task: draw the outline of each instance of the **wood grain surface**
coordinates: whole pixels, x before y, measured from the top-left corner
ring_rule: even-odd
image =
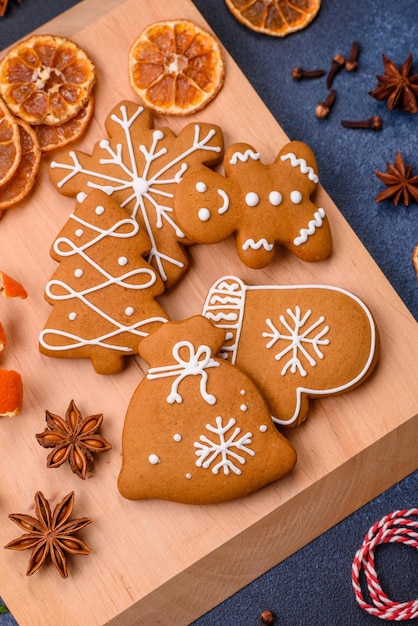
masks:
[[[126,407],[146,368],[139,358],[132,359],[121,375],[97,376],[88,361],[52,359],[38,353],[38,337],[51,309],[43,299],[44,287],[57,266],[49,256],[49,248],[73,207],[73,200],[59,196],[50,182],[45,158],[32,196],[4,216],[0,223],[0,268],[22,282],[30,295],[25,301],[0,301],[0,316],[9,341],[0,363],[4,369],[16,369],[23,375],[25,395],[22,413],[15,419],[0,418],[0,546],[18,536],[20,530],[6,518],[9,513],[32,513],[34,492],[41,490],[53,503],[75,489],[75,517],[90,516],[94,522],[81,533],[93,554],[70,560],[70,577],[63,581],[52,567],[43,568],[30,578],[25,576],[29,553],[4,550],[0,560],[0,588],[2,597],[21,626],[43,626],[187,624],[317,536],[416,468],[418,420],[417,397],[418,329],[416,323],[322,187],[318,190],[317,204],[326,208],[333,232],[334,251],[329,261],[309,265],[282,251],[266,270],[248,270],[237,260],[233,242],[190,248],[191,266],[181,283],[159,299],[173,320],[200,313],[208,287],[223,274],[235,274],[251,284],[329,283],[352,291],[370,306],[381,335],[381,356],[376,371],[366,383],[349,394],[313,402],[308,422],[288,435],[298,452],[298,463],[291,475],[247,498],[223,505],[190,506],[158,501],[126,501],[115,488],[121,462],[121,434]],[[68,36],[88,51],[98,68],[95,117],[87,134],[77,147],[88,152],[104,134],[103,123],[108,112],[122,99],[136,99],[128,83],[127,61],[129,47],[141,30],[152,21],[171,18],[188,18],[205,27],[204,21],[189,0],[124,0],[86,0],[37,31]],[[227,145],[240,140],[254,145],[268,163],[288,139],[226,52],[226,82],[218,97],[195,118],[155,119],[156,125],[168,125],[176,132],[195,119],[221,125]],[[62,416],[73,398],[83,415],[104,412],[103,436],[113,444],[113,450],[97,459],[85,483],[64,468],[47,470],[46,453],[33,436],[44,429],[45,408]]]

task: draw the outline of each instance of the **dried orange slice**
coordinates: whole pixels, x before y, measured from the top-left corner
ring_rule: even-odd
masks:
[[[236,19],[252,30],[273,36],[283,37],[291,33],[304,28],[312,21],[319,11],[321,0],[225,0],[227,6]]]
[[[86,106],[81,109],[79,113],[67,121],[60,125],[54,126],[44,124],[34,125],[33,128],[37,136],[39,145],[42,153],[53,151],[81,138],[88,126],[92,118],[94,111],[94,97],[90,96]]]
[[[35,182],[40,163],[41,156],[41,152],[36,134],[32,128],[22,120],[17,120],[20,136],[20,141],[22,148],[22,155],[17,170],[9,181],[5,184],[0,186],[0,211],[10,207],[16,204],[20,201],[29,193]]]
[[[0,270],[0,290],[6,298],[14,297],[18,297],[23,299],[27,298],[27,293],[23,286],[19,282],[8,275],[4,272]]]
[[[214,98],[222,86],[225,74],[225,67],[220,44],[214,36],[187,20],[168,20],[149,25],[136,39],[129,52],[129,78],[132,87],[148,107],[161,114],[188,115],[202,108]]]
[[[21,375],[17,372],[13,370],[0,370],[0,416],[11,417],[17,416],[21,412],[23,397],[23,385]]]
[[[0,98],[0,185],[4,184],[12,177],[18,166],[21,156],[21,148],[19,130],[17,123],[13,115],[11,114],[6,105]]]
[[[59,125],[76,115],[88,102],[95,79],[95,66],[84,51],[75,43],[65,38],[51,35],[34,35],[15,45],[0,62],[0,94],[13,114],[30,124],[46,124]]]

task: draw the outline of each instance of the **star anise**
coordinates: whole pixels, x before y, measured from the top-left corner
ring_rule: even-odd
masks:
[[[413,59],[411,52],[404,63],[398,68],[396,64],[384,54],[382,55],[384,66],[384,74],[377,76],[378,83],[375,89],[368,94],[379,101],[387,100],[387,108],[392,111],[396,106],[400,106],[403,110],[412,113],[418,113],[418,74],[411,75],[412,61]]]
[[[386,173],[375,171],[376,175],[388,188],[380,192],[376,198],[376,202],[391,198],[396,207],[401,199],[405,205],[409,206],[411,198],[418,203],[418,175],[412,176],[412,165],[406,167],[400,151],[398,151],[394,164],[387,164],[387,169]]]
[[[94,462],[93,454],[110,450],[111,446],[104,438],[97,434],[103,420],[103,415],[93,415],[82,419],[80,412],[72,399],[65,415],[65,419],[46,411],[47,428],[41,433],[36,435],[38,443],[45,448],[53,448],[47,458],[47,468],[57,468],[68,460],[72,471],[82,479],[86,478],[88,462]]]
[[[42,566],[49,555],[53,564],[63,578],[68,577],[66,552],[72,554],[90,554],[91,550],[86,544],[73,535],[92,522],[90,518],[69,519],[73,509],[75,496],[73,492],[64,497],[62,501],[56,505],[52,515],[50,505],[42,493],[38,491],[35,495],[35,507],[36,517],[25,514],[10,514],[9,518],[27,533],[12,541],[5,546],[6,549],[21,550],[32,549],[31,555],[26,575],[30,576]]]

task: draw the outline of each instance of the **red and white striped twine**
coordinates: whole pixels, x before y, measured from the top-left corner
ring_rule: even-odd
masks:
[[[374,559],[375,548],[379,545],[387,543],[397,542],[418,548],[418,521],[413,521],[412,516],[418,516],[418,509],[414,508],[407,510],[400,510],[392,512],[373,525],[366,535],[361,547],[355,555],[352,566],[352,582],[356,599],[361,608],[379,618],[392,621],[400,621],[418,618],[418,599],[400,603],[390,600],[382,589],[377,576]],[[372,604],[365,602],[359,581],[360,572],[363,567]]]

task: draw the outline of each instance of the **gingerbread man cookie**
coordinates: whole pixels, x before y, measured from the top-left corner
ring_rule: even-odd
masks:
[[[137,354],[140,341],[168,320],[167,314],[154,299],[165,290],[160,277],[142,256],[149,250],[150,244],[147,236],[138,223],[101,191],[94,191],[84,198],[80,195],[73,212],[57,237],[51,249],[51,255],[60,265],[46,286],[45,299],[54,307],[40,336],[40,351],[48,356],[74,358],[89,357],[96,371],[102,374],[118,373],[122,368],[125,356]]]
[[[265,485],[288,474],[296,463],[296,453],[286,438],[277,431],[271,419],[269,410],[254,383],[236,367],[215,356],[224,339],[224,333],[201,315],[179,322],[169,322],[141,342],[141,355],[151,366],[135,391],[126,414],[122,440],[123,460],[118,486],[122,495],[129,499],[142,499],[155,498],[193,504],[219,503],[248,495]]]
[[[237,252],[243,263],[253,268],[263,268],[273,260],[276,243],[284,246],[298,257],[306,261],[320,261],[330,256],[332,244],[329,223],[323,208],[315,205],[311,198],[318,184],[317,164],[313,152],[306,144],[294,140],[283,147],[272,164],[267,165],[261,162],[259,153],[249,144],[234,144],[227,149],[224,160],[225,176],[204,167],[198,171],[186,175],[175,191],[174,214],[177,223],[191,241],[207,244],[219,242],[235,234]]]
[[[378,331],[371,312],[357,296],[339,287],[318,285],[303,285],[281,286],[274,285],[248,286],[235,276],[220,278],[211,288],[203,308],[204,315],[227,334],[220,354],[230,362],[235,364],[254,380],[269,405],[273,420],[280,426],[297,426],[307,418],[310,399],[345,393],[360,385],[371,373],[377,361],[379,344]]]
[[[135,219],[147,233],[151,243],[148,261],[158,272],[167,288],[179,280],[188,267],[188,258],[183,246],[188,243],[186,237],[173,218],[173,198],[175,189],[185,174],[204,164],[213,165],[222,159],[223,151],[223,137],[220,127],[206,123],[190,123],[177,136],[168,128],[154,128],[151,111],[133,102],[121,101],[111,112],[105,122],[108,137],[95,144],[91,156],[75,149],[50,163],[50,177],[57,190],[64,195],[75,197],[81,191],[87,193],[93,189],[100,189],[108,195]]]

